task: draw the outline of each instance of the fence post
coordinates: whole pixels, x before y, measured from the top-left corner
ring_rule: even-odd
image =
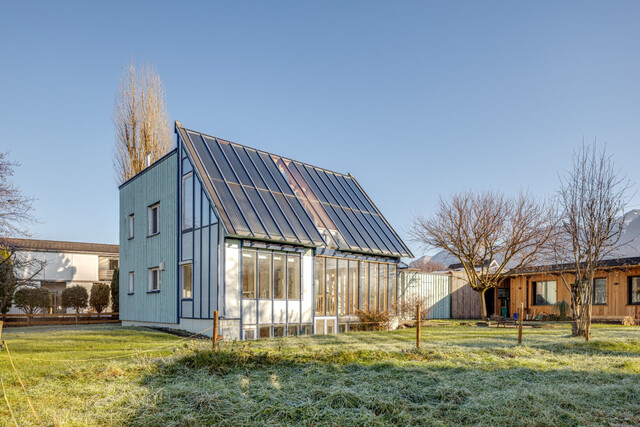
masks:
[[[213,326],[212,341],[213,351],[217,351],[218,331],[218,310],[215,310],[214,313]]]
[[[420,334],[421,332],[421,310],[420,303],[418,303],[416,307],[417,328],[416,329],[416,347],[419,351],[420,348],[421,338]]]
[[[524,310],[523,306],[523,302],[520,303],[518,319],[519,324],[518,329],[518,344],[522,344],[522,334],[523,316]]]

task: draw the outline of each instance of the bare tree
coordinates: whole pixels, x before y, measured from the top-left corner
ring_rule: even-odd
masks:
[[[590,145],[584,145],[573,154],[573,169],[560,178],[560,187],[558,194],[561,219],[559,224],[560,232],[553,242],[553,249],[558,263],[563,267],[559,269],[572,273],[574,283],[568,283],[565,274],[558,274],[571,294],[572,324],[572,335],[577,336],[584,336],[588,341],[590,337],[591,311],[594,297],[594,277],[596,269],[603,259],[615,256],[623,229],[624,212],[629,200],[630,183],[615,167],[611,157],[606,154],[606,149],[598,150],[595,142]]]
[[[14,172],[14,168],[19,164],[8,160],[8,153],[0,153],[0,238],[25,236],[28,234],[26,229],[27,225],[35,221],[33,214],[33,205],[34,199],[23,195],[21,191],[11,180]]]
[[[547,242],[554,233],[554,211],[550,204],[538,201],[524,192],[513,199],[497,192],[476,192],[468,191],[453,195],[450,199],[440,198],[439,205],[434,216],[430,220],[418,215],[414,217],[410,231],[412,240],[428,248],[442,248],[459,259],[466,273],[471,287],[481,295],[481,313],[484,320],[487,316],[484,294],[488,289],[497,287],[503,278],[503,274],[533,265],[541,258]]]
[[[124,71],[116,97],[113,118],[116,135],[116,147],[114,157],[114,167],[118,182],[122,183],[139,173],[148,166],[147,157],[152,163],[167,153],[171,146],[171,141],[168,116],[165,104],[164,87],[160,78],[155,69],[147,64],[139,72],[132,62]]]

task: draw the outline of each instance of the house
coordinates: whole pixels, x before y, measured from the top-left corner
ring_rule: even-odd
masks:
[[[517,312],[519,305],[523,303],[525,314],[530,319],[542,313],[549,314],[556,314],[556,303],[564,301],[570,304],[571,299],[569,290],[566,284],[570,285],[574,280],[571,264],[560,265],[538,266],[505,276],[505,279],[493,295],[495,306],[507,308],[506,315],[511,316]],[[592,318],[603,320],[620,320],[627,316],[640,319],[640,257],[626,257],[604,260],[600,262],[596,272],[594,283],[595,290],[592,311]]]
[[[73,285],[82,285],[89,292],[93,283],[105,283],[110,285],[114,269],[118,268],[119,256],[119,245],[78,242],[24,239],[3,239],[3,245],[15,250],[17,255],[26,260],[35,260],[35,262],[25,266],[25,271],[15,272],[21,279],[29,279],[30,283],[47,289],[52,294],[52,313],[62,313],[67,312],[62,308],[61,294],[64,289]],[[20,313],[16,308],[12,308],[10,313]]]
[[[230,339],[249,339],[262,337],[347,331],[357,321],[356,310],[394,311],[397,294],[396,268],[401,258],[413,255],[352,175],[339,173],[186,129],[176,121],[177,147],[149,167],[120,186],[120,247],[121,253],[120,286],[120,317],[125,325],[157,325],[210,334],[214,311],[219,310],[221,334]]]

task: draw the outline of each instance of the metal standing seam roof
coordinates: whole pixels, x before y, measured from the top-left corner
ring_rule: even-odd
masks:
[[[353,176],[338,173],[187,129],[176,121],[176,129],[204,179],[209,178],[208,189],[215,205],[228,232],[235,236],[314,246],[330,247],[342,250],[391,256],[412,256],[409,250],[357,182]]]

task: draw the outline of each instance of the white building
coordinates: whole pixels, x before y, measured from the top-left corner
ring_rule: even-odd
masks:
[[[29,271],[15,272],[22,278],[32,277],[31,282],[50,291],[52,295],[52,313],[59,313],[64,312],[61,303],[61,294],[64,289],[73,285],[83,285],[89,292],[93,283],[105,283],[110,285],[112,278],[113,270],[118,267],[119,259],[119,245],[42,240],[22,239],[9,239],[5,242],[14,248],[21,257],[42,261],[44,266],[36,275]],[[14,306],[9,313],[21,313]]]

